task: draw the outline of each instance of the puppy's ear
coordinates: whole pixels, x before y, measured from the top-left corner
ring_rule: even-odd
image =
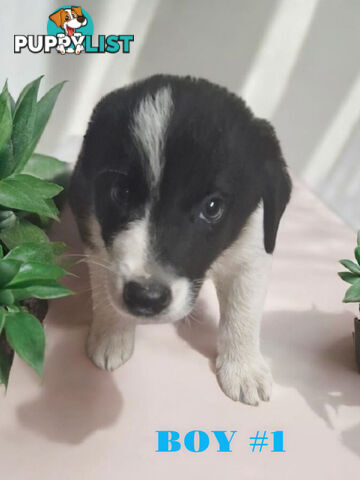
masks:
[[[290,198],[291,190],[292,186],[290,177],[287,171],[287,168],[282,156],[280,146],[273,128],[266,120],[255,120],[257,131],[258,153],[262,158],[262,164],[264,168],[263,187],[263,194],[262,194],[264,209],[264,246],[267,253],[273,253],[275,246],[277,233],[281,217]]]
[[[83,16],[82,12],[81,7],[76,6],[72,6],[71,9],[79,16]]]
[[[49,19],[53,21],[57,26],[58,27],[60,27],[62,24],[62,12],[65,10],[61,9],[49,16]]]
[[[267,253],[273,253],[275,246],[277,233],[280,220],[287,204],[290,198],[291,188],[291,181],[286,169],[284,162],[269,162],[266,168],[267,174],[266,182],[263,195],[264,211],[264,245]]]

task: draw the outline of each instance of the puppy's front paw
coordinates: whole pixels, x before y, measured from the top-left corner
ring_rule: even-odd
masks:
[[[124,364],[132,355],[134,347],[134,329],[130,328],[130,327],[121,331],[115,331],[97,332],[93,329],[90,330],[87,342],[87,354],[94,364],[100,368],[110,371],[112,371]]]
[[[270,370],[268,366],[261,356],[259,356],[253,360],[245,362],[235,361],[231,361],[220,356],[219,355],[216,362],[217,378],[219,383],[224,393],[234,401],[241,401],[244,403],[255,406],[259,404],[260,399],[267,402],[270,399],[272,387],[272,378]]]

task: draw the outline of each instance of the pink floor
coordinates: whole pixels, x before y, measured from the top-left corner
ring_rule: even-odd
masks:
[[[355,306],[341,304],[346,285],[335,275],[339,268],[337,260],[352,255],[356,235],[301,186],[297,185],[280,232],[262,330],[263,351],[272,366],[275,383],[271,401],[254,408],[233,402],[220,392],[213,370],[216,342],[217,305],[211,285],[206,287],[198,308],[198,323],[138,327],[135,355],[128,363],[113,373],[100,371],[90,363],[84,352],[84,341],[91,312],[88,280],[85,265],[79,269],[80,279],[69,278],[67,283],[79,293],[73,297],[53,302],[46,322],[47,354],[44,378],[42,383],[28,367],[16,358],[7,395],[0,399],[0,478],[12,480],[115,479],[181,479],[185,478],[294,479],[313,478],[322,479],[359,478],[360,471],[360,377],[355,368],[351,333]],[[237,430],[230,453],[218,453],[215,440],[204,453],[190,453],[184,449],[176,453],[156,453],[157,441],[156,430],[175,429],[183,436],[190,430]],[[283,430],[286,453],[271,453],[269,446],[261,452],[251,453],[248,439],[258,431]],[[65,235],[57,226],[53,235],[66,241],[79,253],[78,240],[70,214],[65,210],[63,225],[69,226]]]

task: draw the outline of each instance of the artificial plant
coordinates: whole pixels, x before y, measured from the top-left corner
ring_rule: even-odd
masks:
[[[344,297],[343,302],[348,303],[360,303],[360,230],[357,235],[357,246],[355,247],[354,254],[356,260],[356,264],[354,261],[345,259],[339,261],[347,270],[343,272],[338,272],[338,274],[343,280],[351,285],[346,292]]]
[[[352,285],[347,290],[343,302],[348,303],[358,303],[360,312],[360,230],[357,235],[357,246],[355,247],[354,254],[356,262],[345,259],[339,261],[348,271],[338,272],[338,274],[343,280]],[[354,330],[355,356],[358,368],[360,373],[360,318],[354,318]]]
[[[45,231],[51,219],[58,220],[58,209],[53,199],[64,188],[50,181],[66,170],[66,164],[52,157],[33,153],[52,111],[63,84],[59,83],[52,88],[38,101],[38,91],[42,76],[24,87],[15,103],[9,92],[6,81],[0,96],[0,384],[8,385],[9,375],[15,351],[20,357],[40,374],[43,370],[45,346],[45,336],[41,322],[33,314],[37,308],[30,307],[34,299],[49,299],[61,297],[72,292],[57,282],[66,272],[59,264],[59,255],[65,250],[65,244],[50,241]]]

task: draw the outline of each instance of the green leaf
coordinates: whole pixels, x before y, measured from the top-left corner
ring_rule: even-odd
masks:
[[[13,259],[18,260],[26,262],[55,263],[58,256],[62,254],[66,249],[66,245],[61,242],[43,242],[39,244],[37,243],[25,243],[14,248],[6,255],[5,259]]]
[[[42,375],[45,349],[45,337],[43,328],[40,322],[35,317],[28,313],[24,312],[17,313],[10,313],[6,315],[5,331],[8,342],[18,355],[36,371],[40,375]]]
[[[19,271],[22,263],[16,260],[3,259],[1,260],[0,261],[0,288],[2,288],[8,284],[17,274]]]
[[[51,181],[56,177],[63,174],[69,170],[69,165],[65,162],[59,160],[53,157],[40,154],[34,153],[26,164],[22,172],[32,175],[41,179]]]
[[[44,199],[44,201],[47,206],[47,207],[52,214],[50,215],[45,215],[59,222],[59,211],[54,201],[55,200],[48,198],[50,199]]]
[[[15,103],[14,99],[8,90],[8,95],[12,116],[14,116],[15,110]]]
[[[0,230],[3,230],[7,228],[10,228],[15,225],[17,218],[13,211],[9,210],[0,210]]]
[[[1,342],[0,345],[0,384],[4,384],[6,389],[8,385],[9,376],[13,360],[14,355],[12,350],[6,348],[5,343],[6,342]]]
[[[350,272],[338,272],[338,274],[342,280],[351,284],[353,284],[358,281],[360,281],[360,276],[356,274],[354,274]]]
[[[344,303],[359,302],[360,302],[360,282],[357,282],[349,288],[346,292],[345,296],[343,300]]]
[[[19,179],[16,177],[10,177],[0,180],[0,205],[9,208],[15,209],[47,216],[54,219],[58,219],[57,210],[53,202],[43,198],[44,194],[50,194],[50,191],[46,185],[43,190],[35,191],[28,181],[24,181],[24,178]],[[35,180],[38,182],[43,182],[38,179]]]
[[[37,105],[37,111],[35,129],[33,143],[34,141],[34,148],[39,140],[53,110],[55,104],[58,96],[64,85],[67,81],[62,81],[50,89],[40,100]]]
[[[0,167],[0,179],[10,175],[14,167],[13,147],[11,138],[12,128],[12,109],[14,105],[13,99],[8,91],[6,82],[0,96]],[[11,122],[9,121],[11,116]]]
[[[8,306],[13,304],[15,302],[15,298],[13,294],[10,290],[0,290],[0,305],[4,305]]]
[[[36,110],[38,90],[42,77],[40,77],[24,87],[16,103],[13,122],[13,132],[12,136],[14,152],[15,164],[16,164],[15,171],[19,172],[23,167],[30,156],[32,152],[29,152],[29,147],[33,141],[33,136],[37,112]]]
[[[3,258],[4,254],[2,245],[0,243],[0,258]]]
[[[0,150],[7,144],[11,137],[13,121],[12,120],[11,106],[11,102],[7,87],[6,83],[0,95]]]
[[[18,97],[15,103],[14,116],[16,115],[17,111],[21,104],[23,104],[23,101],[26,95],[28,95],[29,91],[30,90],[34,88],[34,84],[38,86],[42,79],[44,75],[41,75],[41,76],[37,78],[33,81],[29,83],[23,88]]]
[[[59,194],[64,188],[54,183],[48,182],[31,175],[25,174],[18,174],[10,177],[6,180],[16,181],[16,182],[20,188],[29,188],[34,189],[36,194],[42,198],[46,199],[51,198]]]
[[[342,259],[344,260],[340,260],[340,263],[344,266],[351,272],[356,274],[360,274],[360,266],[359,266],[350,260]]]
[[[13,146],[11,138],[10,138],[6,144],[0,149],[0,179],[6,177],[11,174],[14,168],[15,164],[15,162],[13,152]]]
[[[67,288],[53,281],[47,281],[46,284],[40,285],[34,285],[26,287],[20,288],[13,288],[10,290],[3,290],[2,292],[12,291],[11,292],[15,299],[15,301],[19,301],[28,298],[33,297],[41,299],[54,299],[59,298],[73,294],[73,292]]]
[[[3,91],[6,90],[9,102],[12,115],[12,116],[14,115],[15,107],[15,102],[13,98],[8,89],[8,84],[7,79],[4,85],[3,90]]]
[[[41,243],[49,241],[47,236],[43,230],[24,219],[17,218],[16,223],[10,228],[0,231],[0,239],[6,246],[9,250],[17,246],[27,242],[34,243]]]
[[[355,256],[356,259],[359,265],[360,265],[360,246],[356,247],[354,252]]]
[[[62,268],[56,265],[50,264],[46,264],[35,262],[25,263],[20,266],[20,268],[16,274],[7,285],[7,288],[20,287],[28,287],[33,285],[40,281],[49,280],[58,280],[66,274],[66,271]],[[0,273],[0,282],[1,280],[1,271]],[[0,269],[1,267],[1,261],[0,263]]]
[[[50,89],[40,100],[37,104],[35,110],[35,120],[33,126],[32,135],[32,139],[28,143],[24,155],[15,168],[15,172],[17,173],[21,171],[34,151],[37,144],[48,121],[58,96],[65,82],[61,82]]]

